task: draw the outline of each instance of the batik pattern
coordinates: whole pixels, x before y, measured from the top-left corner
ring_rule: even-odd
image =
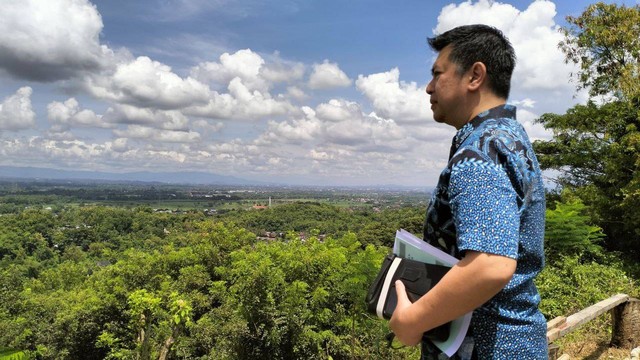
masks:
[[[471,250],[505,256],[517,260],[517,266],[514,276],[504,289],[492,299],[474,312],[471,327],[477,354],[480,359],[546,359],[546,321],[537,308],[540,298],[533,282],[534,277],[541,271],[544,263],[543,245],[545,204],[544,190],[538,163],[527,135],[523,128],[515,119],[515,106],[503,105],[481,113],[457,132],[453,140],[448,164],[441,174],[427,211],[424,233],[425,240],[458,258],[462,257],[465,251]]]

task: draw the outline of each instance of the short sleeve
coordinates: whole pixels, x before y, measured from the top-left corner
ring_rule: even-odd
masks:
[[[520,220],[517,202],[517,195],[504,169],[493,163],[477,159],[466,159],[459,162],[452,167],[449,188],[449,197],[452,214],[457,233],[457,244],[460,251],[470,250],[504,256],[517,260]]]

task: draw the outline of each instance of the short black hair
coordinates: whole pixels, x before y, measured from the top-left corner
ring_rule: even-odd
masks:
[[[432,38],[428,38],[428,43],[433,50],[439,52],[447,46],[451,45],[449,60],[457,65],[459,74],[469,70],[475,62],[482,62],[486,66],[490,89],[497,95],[506,99],[509,95],[511,77],[515,66],[516,58],[514,49],[509,41],[499,29],[486,25],[477,24],[457,27]]]

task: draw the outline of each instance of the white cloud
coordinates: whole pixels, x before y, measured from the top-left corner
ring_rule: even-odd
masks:
[[[250,89],[259,89],[263,90],[267,88],[266,82],[258,76],[261,68],[265,62],[263,58],[249,49],[242,49],[233,54],[225,53],[221,55],[218,62],[208,62],[202,63],[191,69],[191,76],[205,83],[211,83],[221,85],[227,85],[232,78],[240,78]]]
[[[113,124],[104,121],[100,115],[95,114],[92,110],[86,109],[81,109],[78,101],[74,98],[70,98],[64,102],[52,102],[47,105],[47,118],[56,126],[55,131],[58,132],[62,132],[67,130],[73,126],[93,127],[104,128],[110,128],[114,127]]]
[[[295,62],[282,59],[279,55],[279,53],[276,53],[272,56],[268,57],[266,63],[260,70],[260,74],[263,78],[271,83],[290,83],[302,79],[305,72],[305,65],[299,62]]]
[[[336,144],[353,146],[365,144],[369,142],[372,136],[372,130],[370,125],[358,119],[348,120],[330,124],[325,128],[326,139],[332,143]]]
[[[319,144],[341,146],[364,152],[387,151],[396,152],[407,148],[407,144],[412,142],[410,134],[392,120],[383,119],[373,114],[364,114],[359,104],[341,99],[332,99],[327,103],[319,104],[315,111],[305,106],[302,111],[306,116],[302,119],[280,122],[270,121],[268,130],[258,139],[256,143],[263,146],[294,144],[298,146],[313,147]]]
[[[18,89],[16,93],[4,99],[0,105],[0,129],[16,131],[35,127],[35,119],[36,115],[32,108],[31,99],[32,91],[31,87],[26,86]]]
[[[342,100],[332,99],[327,103],[319,104],[316,108],[315,114],[319,119],[335,122],[347,120],[355,118],[360,118],[362,114],[360,106],[358,103]]]
[[[4,157],[19,159],[21,164],[40,164],[45,163],[50,166],[62,165],[82,169],[87,169],[87,165],[93,164],[90,160],[95,159],[103,160],[101,157],[107,149],[104,144],[96,144],[88,143],[78,140],[61,140],[47,139],[40,137],[31,137],[29,138],[3,139],[0,143],[0,155]]]
[[[315,141],[322,131],[322,125],[317,119],[301,119],[299,120],[293,120],[290,122],[280,122],[270,121],[268,130],[264,137],[269,139],[275,143],[282,142],[295,143]]]
[[[451,144],[451,141],[456,132],[455,128],[447,125],[435,123],[427,123],[426,126],[418,126],[414,129],[408,130],[412,135],[416,139],[432,146],[441,145],[449,148]]]
[[[279,101],[272,98],[269,93],[256,90],[251,91],[242,81],[240,78],[234,78],[229,84],[228,88],[229,93],[220,94],[214,91],[208,103],[203,106],[195,106],[185,109],[185,113],[191,115],[220,119],[236,119],[253,120],[268,116],[281,115],[289,112],[294,111],[294,107],[286,101]]]
[[[114,151],[121,153],[130,150],[130,147],[127,138],[116,138],[118,139],[114,139],[111,143],[108,143],[109,147]]]
[[[227,86],[232,79],[237,78],[241,79],[244,85],[250,90],[258,90],[262,92],[266,92],[276,83],[290,82],[303,78],[305,68],[302,63],[292,62],[283,60],[277,54],[270,57],[270,61],[266,61],[263,57],[249,49],[243,49],[232,54],[226,53],[221,55],[218,62],[207,62],[201,63],[191,69],[191,76],[205,83],[211,84],[215,88],[220,89]]]
[[[301,89],[295,86],[291,86],[287,88],[287,95],[290,97],[299,101],[305,100],[309,98],[309,96]]]
[[[518,100],[510,100],[509,103],[515,106],[518,106],[526,108],[534,108],[535,106],[536,101],[529,98],[524,98],[526,99]]]
[[[143,108],[127,105],[117,105],[108,109],[104,116],[104,120],[110,123],[142,125],[159,129],[184,131],[188,129],[189,119],[179,111],[173,110],[158,110],[147,108]]]
[[[161,130],[139,125],[129,125],[126,130],[120,130],[118,129],[114,130],[114,134],[122,138],[147,140],[145,141],[176,143],[188,143],[200,141],[200,134],[193,131],[185,131]]]
[[[522,124],[526,131],[529,137],[532,142],[536,140],[548,140],[552,138],[552,132],[546,129],[540,124],[536,122],[536,119],[539,118],[539,114],[536,114],[526,109],[520,108],[517,111],[517,117],[518,121]]]
[[[314,160],[318,161],[322,161],[329,160],[334,158],[333,154],[329,154],[328,152],[322,151],[316,151],[315,149],[311,149],[309,153],[309,157]]]
[[[102,99],[143,107],[153,107],[166,110],[171,109],[177,109],[193,105],[206,103],[210,94],[210,89],[200,82],[190,77],[184,79],[173,73],[170,67],[147,57],[141,56],[131,62],[121,63],[117,66],[115,73],[107,75],[103,74],[86,79],[86,88],[93,95]]]
[[[345,87],[351,85],[352,81],[339,67],[337,63],[330,63],[327,59],[321,64],[313,64],[313,71],[310,76],[308,85],[312,89],[323,89],[339,87]]]
[[[415,82],[407,83],[399,80],[399,68],[394,68],[387,72],[372,74],[368,76],[359,75],[355,85],[372,103],[378,115],[387,118],[391,118],[395,120],[399,123],[407,123],[419,121],[424,121],[431,118],[431,112],[429,109],[428,97],[423,88],[417,86]]]
[[[107,58],[113,55],[110,49],[99,44],[99,35],[103,27],[102,19],[95,6],[86,0],[9,0],[0,2],[0,67],[15,77],[35,81],[52,81],[71,78],[83,72],[97,70],[103,67]]]
[[[223,122],[219,122],[211,123],[210,122],[206,120],[201,119],[192,122],[192,125],[197,128],[202,129],[204,132],[209,133],[214,133],[218,132],[224,128],[224,124]]]
[[[476,2],[468,1],[458,4],[451,4],[444,7],[438,17],[438,23],[434,31],[437,35],[457,26],[469,24],[482,23],[490,25],[502,30],[512,43],[516,52],[518,59],[512,82],[513,86],[526,91],[531,90],[547,90],[571,92],[574,86],[570,82],[570,73],[575,70],[574,64],[565,64],[563,55],[557,44],[564,38],[554,20],[556,13],[555,5],[552,1],[542,0],[534,1],[524,11],[520,11],[512,5],[494,1],[480,0]]]

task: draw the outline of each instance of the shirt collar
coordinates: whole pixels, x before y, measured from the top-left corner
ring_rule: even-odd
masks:
[[[473,131],[476,128],[486,119],[507,118],[516,119],[516,107],[508,104],[500,105],[482,112],[472,119],[459,129],[453,139],[452,150],[453,148],[457,149],[468,137]]]

